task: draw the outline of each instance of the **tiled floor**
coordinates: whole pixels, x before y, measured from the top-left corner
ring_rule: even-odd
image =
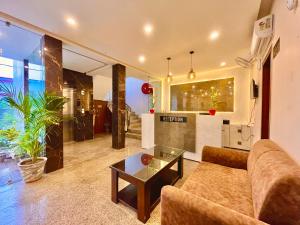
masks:
[[[22,179],[20,172],[18,168],[17,163],[14,159],[6,159],[5,162],[0,162],[0,188],[9,184],[20,182]]]
[[[78,225],[83,224],[88,225],[92,224],[119,225],[124,224],[129,225],[142,223],[136,219],[136,213],[130,209],[120,204],[114,204],[110,199],[110,185],[111,181],[109,165],[139,151],[140,149],[140,141],[133,139],[127,139],[126,148],[122,150],[113,150],[111,147],[111,136],[103,136],[90,141],[78,143],[71,143],[64,146],[65,160],[65,165],[64,169],[45,175],[42,179],[34,183],[26,184],[22,181],[13,184],[0,187],[0,225],[21,224],[63,224]],[[188,175],[197,165],[197,163],[184,160],[184,178],[177,182],[176,186],[180,186]],[[150,218],[146,224],[160,224],[160,208],[159,204],[152,213]],[[127,184],[123,181],[120,181],[120,189]]]

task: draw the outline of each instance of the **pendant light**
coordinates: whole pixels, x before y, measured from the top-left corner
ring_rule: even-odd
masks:
[[[170,73],[170,62],[171,58],[169,57],[167,58],[168,62],[168,67],[167,80],[168,83],[171,83],[172,79],[172,75]]]
[[[188,74],[188,79],[195,79],[196,75],[196,74],[193,70],[193,63],[192,58],[193,60],[192,56],[193,58],[194,51],[190,51],[191,59],[191,69]]]

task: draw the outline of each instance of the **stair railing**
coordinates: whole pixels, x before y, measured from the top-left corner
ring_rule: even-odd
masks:
[[[131,107],[127,104],[125,106],[125,125],[124,129],[126,133],[127,132],[130,125],[130,116],[132,111]],[[109,101],[107,104],[107,106],[112,113],[112,101]]]

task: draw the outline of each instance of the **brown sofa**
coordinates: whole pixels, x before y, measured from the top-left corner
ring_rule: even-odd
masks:
[[[210,147],[206,146],[203,150],[202,162],[200,162],[198,167],[187,179],[183,186],[179,189],[171,186],[167,186],[163,188],[161,196],[161,225],[233,225],[248,224],[296,225],[300,224],[300,166],[294,161],[276,144],[269,140],[261,140],[255,144],[248,156],[248,152],[228,149]]]

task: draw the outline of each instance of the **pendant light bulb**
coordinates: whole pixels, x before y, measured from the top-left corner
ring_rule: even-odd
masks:
[[[170,72],[170,62],[171,58],[169,57],[167,58],[168,62],[168,68],[167,79],[167,83],[171,83],[173,79],[172,80],[172,76]]]
[[[191,69],[189,73],[188,74],[188,79],[195,79],[196,78],[196,74],[193,69],[193,60],[192,62],[193,58],[192,57],[194,56],[192,56],[194,53],[194,51],[190,51],[191,59]]]

